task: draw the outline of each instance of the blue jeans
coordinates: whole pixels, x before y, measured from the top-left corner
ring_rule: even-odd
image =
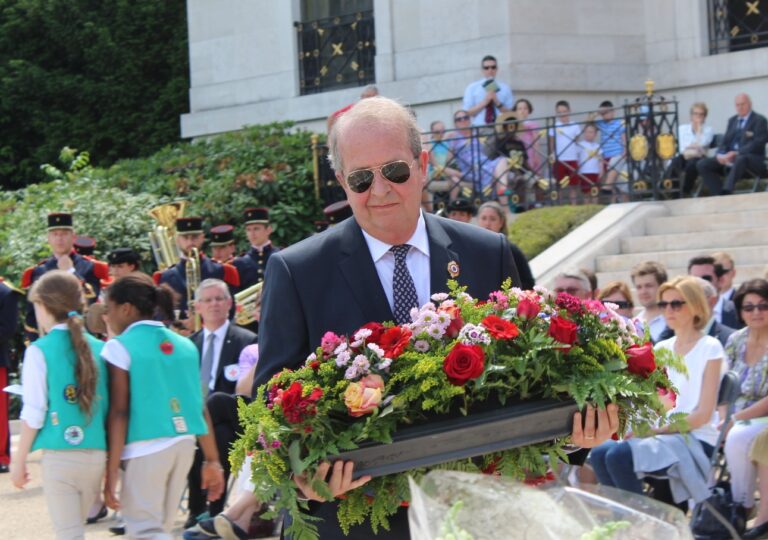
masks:
[[[590,450],[589,460],[600,484],[618,488],[627,491],[639,494],[643,492],[642,481],[636,475],[630,446],[627,442],[610,440]]]

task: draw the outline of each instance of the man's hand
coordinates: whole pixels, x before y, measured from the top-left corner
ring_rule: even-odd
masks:
[[[225,487],[224,472],[222,465],[218,461],[214,462],[204,462],[201,471],[201,488],[207,490],[207,501],[217,501],[222,495]]]
[[[582,413],[578,412],[574,414],[572,437],[572,441],[574,445],[584,448],[592,448],[597,446],[610,439],[613,434],[617,432],[619,426],[618,411],[618,406],[612,403],[607,405],[604,409],[587,406],[584,419],[582,419]]]
[[[58,269],[66,271],[70,271],[73,267],[73,261],[69,255],[65,255],[57,258],[57,265]]]
[[[367,483],[371,480],[372,476],[365,476],[353,481],[354,463],[350,461],[345,462],[338,461],[333,464],[333,470],[330,478],[327,482],[333,498],[335,498],[347,492],[358,488]],[[305,475],[294,475],[294,481],[299,489],[303,494],[305,498],[316,501],[325,502],[325,499],[311,489],[310,484]],[[323,480],[324,482],[332,465],[328,462],[323,462],[318,468],[315,475],[315,480]]]

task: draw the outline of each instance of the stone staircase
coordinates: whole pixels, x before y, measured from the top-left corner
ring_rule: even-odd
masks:
[[[734,258],[737,284],[752,278],[764,277],[768,268],[768,193],[748,194],[647,203],[663,207],[657,209],[656,215],[646,215],[643,219],[643,227],[634,226],[619,239],[617,254],[595,254],[594,264],[600,286],[612,280],[622,280],[631,284],[630,276],[631,268],[637,263],[648,260],[659,261],[665,265],[670,277],[687,273],[687,261],[694,256],[725,250]]]

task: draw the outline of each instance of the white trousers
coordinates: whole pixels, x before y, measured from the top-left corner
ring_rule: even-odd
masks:
[[[753,420],[749,422],[736,422],[727,435],[724,448],[727,465],[731,476],[731,488],[734,501],[748,508],[753,507],[755,503],[754,495],[756,488],[756,479],[757,473],[755,464],[750,458],[750,450],[758,434],[768,428],[768,423]]]
[[[42,458],[43,491],[57,540],[75,540],[84,538],[84,523],[90,508],[101,492],[102,483],[106,462],[106,452],[102,450],[44,450]]]
[[[159,452],[123,461],[124,472],[120,497],[122,516],[126,524],[126,533],[130,539],[170,540],[174,537],[170,533],[177,514],[181,497],[187,481],[187,476],[193,461],[196,443],[194,439],[184,439]]]

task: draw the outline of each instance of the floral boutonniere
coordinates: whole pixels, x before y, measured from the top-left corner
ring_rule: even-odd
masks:
[[[458,277],[460,273],[460,268],[457,262],[453,260],[449,262],[447,266],[447,270],[451,278],[454,279]]]

